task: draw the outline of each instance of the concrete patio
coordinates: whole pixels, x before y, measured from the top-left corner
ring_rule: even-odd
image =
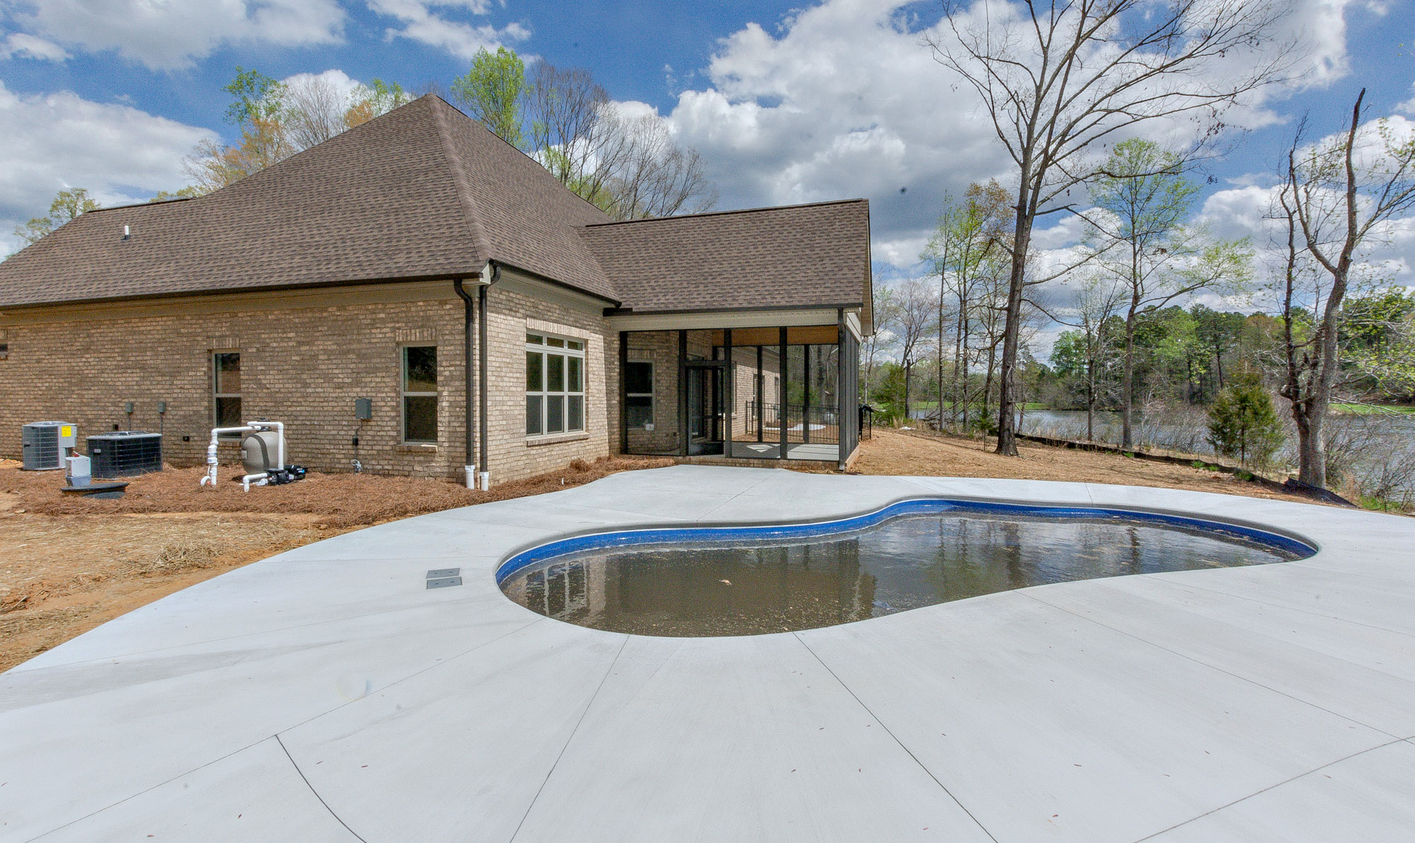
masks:
[[[684,466],[615,475],[579,489],[428,515],[353,533],[266,559],[148,605],[0,675],[0,840],[667,841],[1390,841],[1415,839],[1415,520],[1366,512],[1160,489],[1020,481],[810,475],[775,469]],[[667,639],[599,632],[546,619],[506,600],[493,581],[495,566],[512,552],[564,535],[633,526],[817,520],[865,512],[905,498],[931,495],[1146,508],[1203,515],[1289,531],[1321,547],[1311,559],[1274,565],[1074,582],[996,594],[837,627],[743,638]],[[427,570],[460,566],[463,586],[426,590]]]

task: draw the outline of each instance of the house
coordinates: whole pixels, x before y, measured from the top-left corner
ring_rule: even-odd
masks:
[[[617,222],[566,189],[536,162],[430,94],[208,196],[88,212],[0,264],[0,454],[19,456],[22,424],[47,419],[74,421],[84,436],[127,428],[161,432],[168,463],[200,464],[212,427],[257,419],[285,421],[291,461],[324,471],[349,471],[356,460],[369,471],[460,478],[467,465],[505,482],[618,452],[750,461],[804,459],[844,466],[858,443],[858,343],[872,330],[868,203],[861,200]]]

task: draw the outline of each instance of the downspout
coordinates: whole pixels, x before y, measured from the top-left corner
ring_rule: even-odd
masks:
[[[487,417],[488,399],[487,382],[488,360],[488,326],[487,309],[488,289],[500,280],[501,266],[489,260],[487,265],[491,268],[492,272],[489,280],[483,282],[479,289],[478,308],[479,320],[478,361],[480,426],[479,430],[480,460],[481,469],[480,480],[482,491],[488,490],[490,485],[490,475],[488,463],[488,424]]]
[[[465,290],[462,278],[455,278],[454,283],[454,290],[464,303],[464,343],[465,407],[464,468],[465,485],[467,489],[476,489],[476,466],[473,462],[474,458],[473,367],[474,300]]]

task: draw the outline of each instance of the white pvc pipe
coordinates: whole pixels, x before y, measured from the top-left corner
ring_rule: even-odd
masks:
[[[465,488],[472,490],[476,488],[476,469],[475,465],[465,465],[464,470]]]
[[[490,477],[489,472],[484,471],[480,473],[480,487],[483,492],[489,490],[490,484]]]
[[[277,434],[277,469],[283,469],[285,465],[285,443],[283,422],[247,422],[244,426],[212,429],[210,442],[207,451],[207,474],[200,480],[199,485],[216,487],[219,462],[218,457],[218,439],[221,434],[228,434],[274,430]],[[267,485],[266,474],[245,475],[242,479],[244,490],[248,492],[252,481],[258,485]]]

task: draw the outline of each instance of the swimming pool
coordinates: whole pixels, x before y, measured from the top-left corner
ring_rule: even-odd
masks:
[[[903,501],[864,516],[816,524],[633,530],[563,539],[516,554],[501,565],[496,579],[510,599],[547,617],[602,630],[662,636],[714,636],[759,634],[824,627],[1006,590],[1078,579],[1274,563],[1311,556],[1315,548],[1290,536],[1229,523],[1169,514],[1097,508],[1032,506],[934,499]]]

